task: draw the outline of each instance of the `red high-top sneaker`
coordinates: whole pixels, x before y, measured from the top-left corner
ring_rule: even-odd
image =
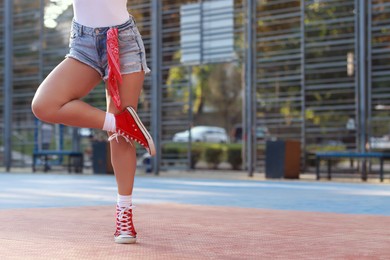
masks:
[[[117,204],[116,209],[116,231],[114,234],[114,240],[116,243],[127,244],[136,243],[136,236],[137,232],[135,230],[132,220],[132,212],[133,206],[120,208]]]
[[[144,125],[143,125],[136,112],[133,108],[129,106],[125,110],[120,113],[115,115],[116,123],[116,133],[109,137],[109,141],[110,141],[119,136],[123,136],[128,143],[132,140],[136,141],[144,147],[148,151],[151,156],[154,156],[156,152],[153,140]]]

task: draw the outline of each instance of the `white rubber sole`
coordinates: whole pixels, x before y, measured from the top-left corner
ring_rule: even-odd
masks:
[[[136,237],[122,237],[118,236],[120,237],[114,237],[114,239],[115,243],[122,244],[132,244],[136,243]]]
[[[126,108],[133,117],[135,120],[138,126],[139,127],[146,138],[147,141],[150,149],[148,151],[151,156],[154,156],[156,153],[155,146],[152,138],[147,130],[141,121],[136,112],[132,107],[128,107]]]

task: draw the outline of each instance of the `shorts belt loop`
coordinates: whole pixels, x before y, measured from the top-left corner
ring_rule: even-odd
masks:
[[[79,29],[79,36],[83,36],[83,26],[80,26]]]

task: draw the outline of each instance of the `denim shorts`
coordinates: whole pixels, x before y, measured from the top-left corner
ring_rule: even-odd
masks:
[[[82,25],[73,20],[70,36],[69,47],[70,48],[69,53],[65,56],[66,58],[71,57],[93,68],[99,73],[103,80],[107,80],[108,76],[108,70],[107,49],[106,45],[107,39],[107,31],[112,27],[107,27],[93,28]],[[126,74],[143,71],[146,73],[150,72],[146,60],[145,48],[140,34],[134,19],[130,14],[129,20],[125,23],[114,27],[118,28],[118,40],[119,50],[120,68],[121,74]]]

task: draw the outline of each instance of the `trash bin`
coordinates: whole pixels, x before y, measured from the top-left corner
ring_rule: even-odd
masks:
[[[282,178],[297,179],[299,178],[301,157],[301,145],[299,141],[291,140],[279,140],[275,141],[266,141],[266,155],[265,162],[266,166],[265,168],[266,178]]]
[[[113,168],[111,163],[110,150],[110,146],[109,142],[103,141],[96,141],[92,143],[92,159],[93,173],[100,174],[113,173]]]

